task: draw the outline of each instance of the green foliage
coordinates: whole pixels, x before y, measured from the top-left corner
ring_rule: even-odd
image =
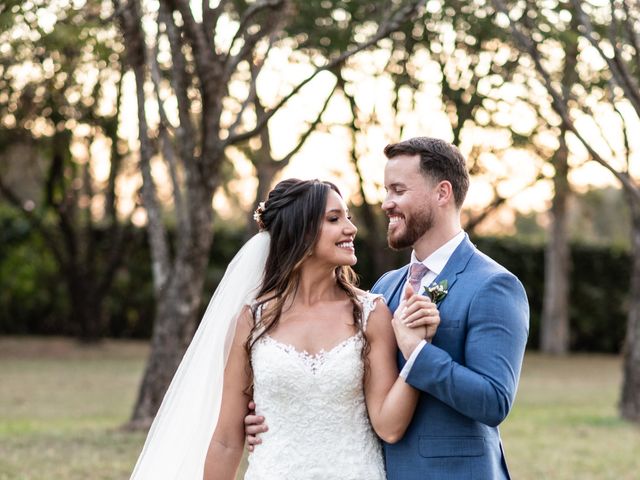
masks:
[[[49,250],[44,247],[42,238],[21,216],[0,210],[0,318],[0,334],[74,335],[78,327],[69,320],[71,310],[63,276]],[[127,262],[118,269],[112,288],[105,301],[106,336],[120,338],[150,338],[155,308],[149,250],[145,230],[139,229],[132,236],[128,249]],[[216,236],[205,283],[202,313],[206,307],[210,297],[223,276],[227,266],[243,242],[243,229],[231,230],[221,229]],[[101,229],[92,233],[96,239],[97,249],[108,248],[109,237]]]
[[[347,48],[358,41],[357,35],[365,29],[367,25],[375,27],[375,22],[381,18],[391,8],[388,2],[377,0],[372,1],[360,0],[327,0],[319,1],[297,0],[293,4],[291,21],[285,28],[288,35],[296,40],[300,49],[315,53],[319,53],[329,58],[345,52]]]
[[[574,245],[572,249],[572,257],[573,269],[571,277],[570,301],[571,345],[573,350],[617,352],[622,348],[626,327],[626,316],[628,309],[631,268],[631,258],[627,252],[616,249],[605,249],[592,246]]]
[[[120,338],[149,338],[151,335],[155,310],[150,254],[145,231],[139,229],[131,240],[125,264],[119,268],[114,279],[111,292],[107,297],[105,303],[105,310],[108,321],[107,332],[108,336]],[[106,237],[103,241],[109,241]]]
[[[45,247],[45,241],[40,232],[32,227],[23,217],[11,210],[0,209],[0,333],[8,334],[75,335],[79,326],[71,322],[71,306],[65,277],[49,248]],[[143,231],[138,231],[131,241],[130,249],[132,253],[129,262],[118,270],[112,292],[107,297],[105,309],[108,322],[106,329],[110,337],[146,337],[150,335],[154,306],[148,249]],[[107,250],[110,239],[103,231],[93,230],[97,252]]]
[[[0,87],[5,95],[0,96],[0,121],[11,115],[15,121],[5,123],[10,131],[31,133],[35,138],[50,137],[53,129],[70,128],[64,123],[71,118],[77,122],[98,123],[105,116],[97,107],[100,101],[108,102],[110,94],[106,91],[117,83],[120,69],[118,53],[121,49],[115,30],[100,18],[106,16],[101,0],[88,0],[83,8],[59,5],[47,7],[40,2],[19,2],[11,9],[0,13],[0,20],[10,28],[0,30],[0,41],[3,45],[0,55]],[[52,15],[56,17],[55,24],[44,28],[41,19]]]
[[[62,320],[68,308],[67,298],[64,294],[56,264],[49,250],[45,248],[42,237],[31,229],[29,225],[24,219],[3,214],[0,219],[0,333],[26,334],[35,332],[42,333],[69,333]]]
[[[86,339],[96,339],[102,335],[103,301],[111,286],[113,272],[125,256],[126,225],[119,223],[116,213],[119,206],[116,181],[127,148],[118,135],[119,113],[122,75],[120,57],[122,46],[115,26],[108,20],[112,4],[101,0],[88,0],[81,2],[50,2],[35,0],[27,2],[18,2],[0,12],[0,20],[10,27],[0,31],[0,177],[0,200],[23,214],[33,229],[25,240],[26,251],[14,250],[2,267],[21,272],[10,278],[12,293],[3,303],[10,332],[25,331],[75,333]],[[28,322],[22,318],[20,302],[32,297],[50,308],[46,311],[32,312]],[[94,146],[110,152],[107,180],[101,177],[103,155],[94,155]],[[104,206],[102,213],[94,210],[98,199]],[[73,318],[75,325],[68,324],[68,317]],[[46,288],[50,280],[55,288]]]
[[[0,291],[0,333],[45,334],[72,334],[77,327],[68,323],[69,305],[61,274],[48,250],[44,248],[42,239],[20,216],[0,215],[0,277],[2,284]],[[595,245],[573,244],[572,249],[572,265],[570,299],[571,351],[619,352],[625,331],[630,271],[630,256],[625,250]],[[132,237],[128,260],[117,272],[112,290],[105,303],[108,337],[148,338],[151,333],[155,304],[153,295],[151,265],[145,231],[137,230]],[[537,349],[544,288],[544,245],[530,244],[511,238],[483,238],[473,239],[479,249],[517,275],[525,287],[529,299],[531,314],[529,348]],[[221,226],[217,231],[205,282],[201,313],[205,309],[210,297],[224,274],[226,267],[244,241],[244,230]],[[355,241],[359,259],[356,269],[360,276],[362,288],[369,289],[383,272],[374,271],[371,259],[374,253],[365,249],[364,228]],[[389,249],[385,254],[397,268],[408,261],[408,251],[396,252]],[[109,239],[100,231],[95,231],[97,246],[103,245]]]

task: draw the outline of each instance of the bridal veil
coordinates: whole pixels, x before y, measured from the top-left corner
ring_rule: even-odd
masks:
[[[201,323],[176,372],[148,434],[145,444],[131,476],[131,480],[199,480],[203,478],[205,457],[220,411],[224,370],[235,331],[236,319],[243,306],[253,302],[261,284],[270,243],[270,235],[266,232],[260,232],[247,242],[230,263],[207,308]]]

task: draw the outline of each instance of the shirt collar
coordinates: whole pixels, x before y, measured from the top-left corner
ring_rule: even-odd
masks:
[[[465,237],[465,231],[461,231],[426,258],[422,263],[437,276],[441,273],[449,259],[459,245],[461,244]],[[412,251],[411,258],[411,263],[418,263],[418,261],[414,251]]]

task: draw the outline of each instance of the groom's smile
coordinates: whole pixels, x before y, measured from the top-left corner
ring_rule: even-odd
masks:
[[[402,219],[404,218],[399,215],[390,215],[389,218],[389,229],[390,229],[397,225]]]
[[[390,247],[396,249],[409,248],[433,226],[434,219],[429,191],[429,185],[419,167],[420,160],[418,155],[400,155],[387,161],[385,169],[385,179],[386,197],[382,207],[389,219],[387,235],[387,239]]]
[[[395,244],[398,238],[402,238],[406,233],[407,225],[407,221],[404,215],[395,212],[391,213],[387,212],[389,222],[388,227],[387,233],[390,244]]]

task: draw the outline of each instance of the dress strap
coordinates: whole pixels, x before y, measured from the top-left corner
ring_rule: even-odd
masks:
[[[264,304],[260,304],[256,302],[251,305],[250,306],[254,321],[254,325],[260,323],[264,306]]]
[[[262,314],[265,307],[266,303],[260,304],[256,302],[250,306],[253,315],[254,323],[256,327],[253,333],[252,337],[252,341],[255,341],[262,333],[266,329],[262,321]]]
[[[367,326],[370,313],[375,310],[376,306],[376,300],[381,297],[383,302],[385,301],[383,295],[379,294],[375,294],[370,292],[365,292],[360,298],[363,310],[362,321],[362,327],[363,331],[366,331]]]

